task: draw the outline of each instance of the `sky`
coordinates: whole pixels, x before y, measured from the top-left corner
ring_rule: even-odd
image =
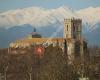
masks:
[[[50,8],[57,8],[61,6],[68,6],[70,8],[77,10],[84,8],[91,7],[96,7],[100,6],[100,0],[0,0],[0,13],[10,10],[12,10],[22,8],[33,7],[33,6],[37,7]]]

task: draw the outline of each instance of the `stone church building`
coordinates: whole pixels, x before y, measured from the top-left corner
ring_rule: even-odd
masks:
[[[24,39],[18,40],[14,42],[10,43],[10,47],[15,48],[27,48],[32,46],[33,45],[44,45],[42,46],[46,47],[52,44],[54,46],[59,45],[63,50],[64,51],[67,53],[69,59],[72,59],[76,56],[83,55],[85,53],[85,49],[87,45],[86,41],[82,38],[82,21],[81,19],[77,19],[71,18],[73,19],[64,19],[64,29],[63,38],[47,38],[35,37],[31,37]]]

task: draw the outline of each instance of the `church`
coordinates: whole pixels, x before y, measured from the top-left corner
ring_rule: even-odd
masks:
[[[14,42],[10,43],[10,46],[8,47],[15,48],[28,48],[35,45],[41,45],[45,47],[47,47],[52,44],[54,46],[58,45],[58,46],[62,48],[63,52],[64,50],[66,54],[67,53],[69,59],[72,59],[77,56],[83,55],[85,53],[87,45],[87,43],[82,37],[82,20],[80,19],[70,18],[72,19],[64,19],[64,29],[63,38],[42,38],[41,35],[40,35],[35,32],[33,33],[35,34],[30,35],[28,38],[24,39],[17,40]]]

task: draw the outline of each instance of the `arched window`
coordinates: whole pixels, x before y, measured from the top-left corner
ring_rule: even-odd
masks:
[[[68,30],[68,24],[67,26],[67,32]]]

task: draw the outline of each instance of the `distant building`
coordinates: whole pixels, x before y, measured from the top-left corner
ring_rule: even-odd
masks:
[[[10,43],[10,47],[17,48],[24,48],[29,47],[33,45],[38,45],[40,44],[44,46],[45,47],[49,46],[51,44],[54,46],[58,45],[65,51],[68,56],[68,59],[71,60],[72,60],[77,56],[83,55],[85,51],[85,48],[87,45],[86,41],[82,39],[82,35],[81,37],[82,31],[82,20],[80,19],[76,19],[72,18],[74,19],[64,19],[64,37],[62,38],[41,38],[41,36],[35,32],[31,35],[30,34],[29,38],[18,40],[14,42]]]

